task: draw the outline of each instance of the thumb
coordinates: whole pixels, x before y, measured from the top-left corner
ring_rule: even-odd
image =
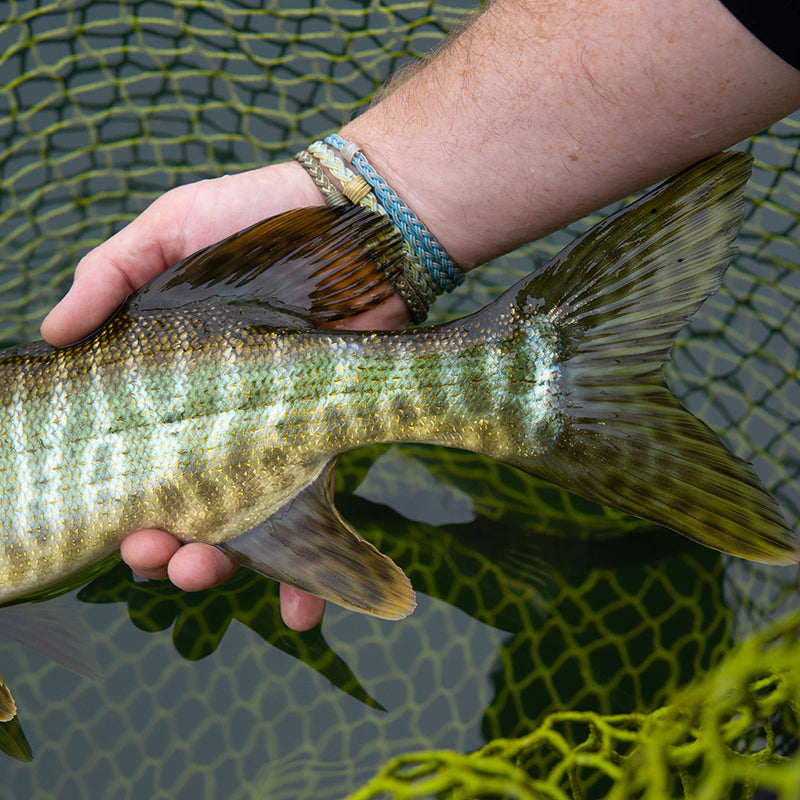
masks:
[[[92,259],[92,268],[76,273],[73,283],[66,295],[49,313],[42,322],[41,331],[43,338],[55,346],[62,347],[84,338],[103,324],[133,289],[132,285],[124,272],[97,259]]]
[[[119,232],[87,254],[77,265],[72,286],[64,297],[50,312],[43,321],[41,327],[42,337],[55,346],[66,346],[87,336],[103,324],[119,306],[127,296],[169,266],[158,232],[172,227],[152,224],[159,217],[148,209]]]

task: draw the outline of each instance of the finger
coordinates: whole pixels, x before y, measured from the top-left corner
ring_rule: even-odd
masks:
[[[86,336],[98,328],[119,306],[127,296],[169,266],[158,236],[163,227],[151,225],[152,215],[149,210],[84,257],[77,266],[72,286],[64,297],[51,311],[42,323],[41,332],[44,338],[55,346],[65,346]]]
[[[137,531],[127,536],[121,543],[120,550],[123,559],[133,570],[140,577],[147,579],[165,579],[167,575],[167,564],[170,559],[181,546],[180,542],[168,533],[158,530],[147,529]]]
[[[168,568],[168,577],[177,587],[187,591],[197,591],[213,587],[222,584],[232,576],[236,570],[236,565],[218,549],[210,545],[198,542],[192,542],[180,547],[169,561]]]
[[[285,584],[281,584],[280,593],[281,615],[285,624],[290,628],[297,631],[306,631],[318,625],[321,621],[325,605],[325,601],[315,596]]]
[[[80,277],[77,272],[74,282],[67,294],[49,313],[42,322],[41,331],[43,338],[55,346],[62,347],[78,341],[96,330],[119,306],[132,289],[131,285],[120,272],[113,270],[102,273],[98,268]]]

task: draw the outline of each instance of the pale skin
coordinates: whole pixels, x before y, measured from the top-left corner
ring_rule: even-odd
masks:
[[[497,0],[458,37],[367,112],[343,128],[341,135],[358,143],[374,165],[464,269],[469,269],[659,180],[708,155],[731,146],[800,108],[800,73],[768,50],[715,0]],[[79,340],[102,323],[126,295],[179,259],[262,218],[296,207],[322,204],[323,198],[299,164],[287,163],[180,187],[164,194],[128,226],[80,260],[71,290],[42,323],[42,336],[56,346]],[[168,578],[187,591],[203,589],[226,581],[236,568],[218,549],[198,543],[184,545],[162,530],[132,532],[122,543],[122,557],[142,578]],[[282,585],[280,602],[285,623],[296,630],[310,629],[322,619],[323,600]],[[346,327],[396,329],[409,324],[404,302],[395,296],[381,308],[348,321]]]

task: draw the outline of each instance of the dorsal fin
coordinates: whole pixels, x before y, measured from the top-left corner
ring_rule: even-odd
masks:
[[[122,310],[133,317],[204,303],[257,307],[266,314],[264,324],[289,324],[295,327],[309,327],[353,316],[381,304],[392,292],[391,279],[398,268],[402,254],[399,236],[386,219],[358,206],[341,208],[315,207],[297,209],[264,220],[178,262],[129,297]]]

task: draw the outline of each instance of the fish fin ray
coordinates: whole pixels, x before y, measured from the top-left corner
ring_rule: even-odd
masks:
[[[268,519],[248,532],[217,546],[231,558],[263,575],[311,593],[349,609],[388,619],[400,619],[412,612],[416,604],[413,591],[405,573],[372,545],[361,538],[341,516],[334,506],[330,491],[330,476],[335,460],[322,469],[320,475]]]
[[[154,278],[128,298],[121,311],[133,318],[167,310],[206,303],[246,307],[248,316],[275,327],[308,328],[357,315],[383,303],[393,292],[391,281],[402,259],[402,247],[399,237],[386,219],[360,207],[332,208],[322,206],[297,209],[261,221],[189,256]]]
[[[662,369],[679,329],[718,287],[735,252],[734,240],[744,214],[743,193],[753,160],[748,154],[728,152],[700,162],[598,225],[563,251],[522,288],[512,287],[516,304],[535,308],[553,320],[564,356],[559,366],[563,390],[560,434],[544,460],[516,464],[582,496],[660,524],[712,548],[750,559],[781,564],[797,562],[799,554],[795,535],[785,523],[775,499],[765,490],[752,468],[729,451],[711,429],[682,406],[663,381]]]
[[[765,490],[752,467],[731,453],[708,426],[695,418],[665,390],[660,396],[629,398],[629,404],[619,412],[619,418],[606,425],[578,420],[566,427],[551,454],[552,463],[536,470],[539,475],[580,495],[656,523],[713,549],[753,560],[779,564],[796,563],[800,555],[794,534],[785,522],[775,499]]]

